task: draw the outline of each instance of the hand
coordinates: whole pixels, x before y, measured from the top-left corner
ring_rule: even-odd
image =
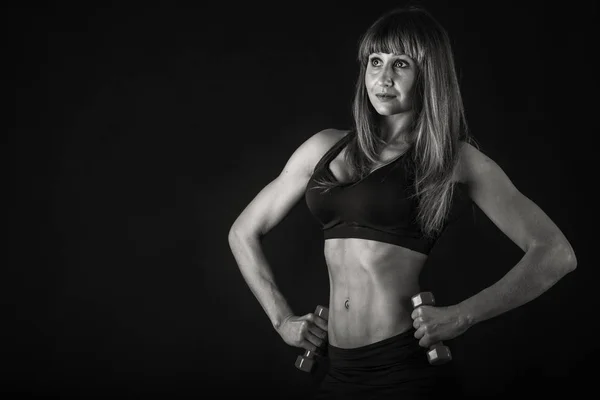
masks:
[[[327,320],[323,319],[312,313],[301,316],[289,316],[283,321],[278,331],[280,335],[286,343],[292,346],[299,347],[315,352],[316,354],[320,354],[319,348],[324,348],[327,336]]]
[[[414,335],[419,341],[419,345],[423,347],[428,348],[432,345],[441,341],[452,339],[463,333],[467,330],[468,326],[464,323],[457,306],[439,307],[425,305],[417,307],[410,316],[413,320],[413,326],[416,330]]]

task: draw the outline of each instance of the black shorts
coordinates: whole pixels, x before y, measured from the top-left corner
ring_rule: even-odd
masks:
[[[384,340],[356,348],[344,349],[329,345],[327,349],[328,369],[316,390],[316,400],[333,399],[339,400],[368,399],[419,399],[444,398],[460,393],[452,373],[451,362],[443,365],[433,366],[428,363],[426,349],[420,346],[414,335],[414,328]]]

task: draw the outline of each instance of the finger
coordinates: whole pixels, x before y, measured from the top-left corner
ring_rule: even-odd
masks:
[[[326,343],[324,340],[320,339],[311,333],[310,332],[306,332],[304,339],[306,342],[310,347],[306,347],[311,351],[318,352],[319,350],[320,349],[324,349],[326,345]]]
[[[300,344],[300,347],[315,353],[315,355],[318,351],[318,347],[316,346],[308,340],[304,338]]]
[[[411,317],[413,320],[417,318],[422,316],[423,314],[423,306],[419,306],[411,313]]]
[[[324,346],[325,342],[323,339],[321,339],[312,333],[311,334],[310,330],[306,332],[305,336],[306,340],[307,340],[316,347],[320,347]]]
[[[327,332],[328,328],[328,325],[327,320],[324,319],[318,316],[314,316],[314,323],[321,329],[326,332]]]
[[[309,332],[310,332],[319,338],[323,340],[325,340],[327,336],[327,331],[325,331],[316,325],[312,324],[314,325],[309,325],[309,329],[308,327]]]
[[[326,350],[323,346],[322,348],[316,346],[312,343],[306,339],[301,343],[300,347],[310,351],[312,353],[317,356],[322,356],[326,354]]]
[[[301,320],[309,321],[310,322],[314,322],[315,316],[313,313],[309,313],[300,317]]]
[[[302,319],[316,325],[317,326],[324,331],[327,331],[328,327],[327,320],[323,319],[315,314],[311,313],[303,316]]]
[[[418,329],[421,325],[423,322],[423,321],[422,317],[418,317],[414,320],[413,325],[413,327],[416,329]]]
[[[423,336],[419,341],[419,346],[426,348],[429,348],[431,343],[430,343],[431,341],[429,337],[430,336]]]
[[[310,324],[309,322],[305,320],[301,320],[300,322],[299,320],[299,333],[301,337],[304,337],[305,332],[307,332]]]
[[[426,331],[425,327],[422,325],[417,329],[416,330],[414,334],[414,336],[416,339],[420,339],[425,336]]]

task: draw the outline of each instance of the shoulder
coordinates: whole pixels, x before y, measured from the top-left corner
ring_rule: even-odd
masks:
[[[481,150],[478,146],[466,141],[460,141],[455,175],[457,181],[467,184],[472,183],[476,183],[478,179],[482,179],[490,174],[499,172],[500,168],[497,163]]]
[[[487,167],[492,160],[480,150],[478,146],[466,141],[462,140],[459,142],[457,160],[454,171],[453,181],[464,184],[469,184],[475,177],[474,175],[483,168]]]
[[[288,164],[296,166],[298,170],[307,175],[311,175],[316,165],[329,150],[349,133],[349,130],[343,130],[330,128],[319,131],[313,134],[306,139],[298,146],[289,159]]]
[[[318,153],[322,153],[321,156],[342,139],[351,132],[348,130],[344,130],[329,128],[318,132],[311,136],[307,141],[313,149]]]
[[[485,153],[478,146],[463,141],[460,146],[459,155],[455,173],[455,180],[464,184],[471,197],[477,202],[491,201],[516,194],[517,190],[510,178],[498,163]]]

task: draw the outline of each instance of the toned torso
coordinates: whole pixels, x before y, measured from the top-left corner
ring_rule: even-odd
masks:
[[[427,255],[405,248],[391,244],[355,238],[336,239],[325,240],[324,252],[330,280],[330,290],[328,332],[328,340],[331,345],[342,348],[354,348],[377,342],[410,329],[413,322],[411,316],[412,311],[411,298],[420,291],[419,282],[419,275],[427,259]],[[344,182],[349,179],[348,170],[343,159],[344,148],[328,167],[339,182]],[[390,149],[382,152],[383,164],[390,162],[405,152],[406,148]]]
[[[330,280],[330,296],[328,330],[328,341],[334,346],[344,348],[354,348],[382,340],[407,330],[412,326],[410,298],[419,292],[418,278],[427,256],[414,251],[390,244],[353,238],[349,239],[328,239],[325,243],[325,254]]]

